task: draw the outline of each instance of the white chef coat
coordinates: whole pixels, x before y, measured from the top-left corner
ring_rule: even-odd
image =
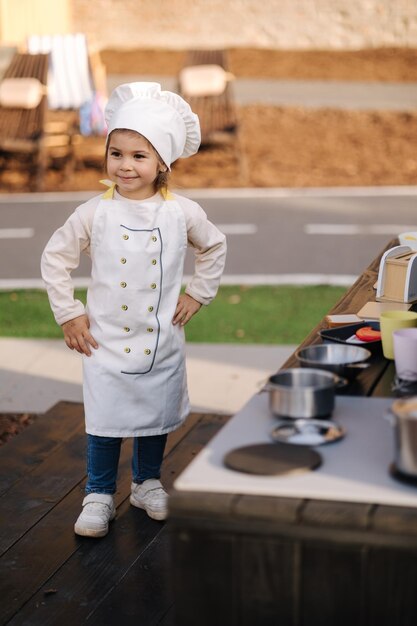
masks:
[[[186,198],[166,192],[143,201],[126,200],[112,188],[103,195],[97,196],[79,207],[49,241],[42,256],[42,273],[56,321],[60,324],[86,312],[89,316],[91,333],[99,345],[89,358],[83,355],[84,384],[83,389],[87,432],[94,435],[119,437],[163,434],[176,429],[185,418],[189,410],[186,378],[184,328],[172,323],[181,287],[184,259],[188,241],[195,249],[196,257],[195,272],[186,289],[187,293],[203,304],[208,304],[216,294],[224,266],[226,247],[224,235],[211,223],[199,205]],[[71,271],[78,266],[81,251],[86,251],[92,259],[92,274],[85,311],[81,302],[74,300]]]

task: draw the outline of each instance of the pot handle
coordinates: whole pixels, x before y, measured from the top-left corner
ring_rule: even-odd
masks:
[[[335,375],[335,385],[337,389],[342,388],[348,385],[349,381],[346,378]]]

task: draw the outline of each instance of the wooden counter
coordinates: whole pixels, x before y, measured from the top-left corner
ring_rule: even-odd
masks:
[[[335,501],[291,497],[277,497],[229,493],[176,490],[171,497],[170,515],[173,561],[175,568],[176,623],[180,625],[275,626],[403,626],[417,623],[417,507],[376,505],[372,502],[353,502]],[[348,395],[367,396],[390,396],[393,366],[380,355],[375,355],[371,367],[349,386]],[[355,312],[376,295],[373,286],[377,278],[379,256],[330,312],[340,314]],[[318,343],[321,323],[311,332],[302,345]],[[293,355],[283,367],[291,367],[297,364]],[[393,240],[386,248],[397,244]]]
[[[398,239],[396,238],[389,242],[379,256],[374,259],[366,270],[362,273],[351,287],[329,312],[331,314],[340,314],[355,313],[361,309],[367,302],[375,300],[376,291],[374,287],[378,277],[379,264],[382,254],[388,249],[398,244]],[[355,381],[351,383],[346,391],[350,395],[375,396],[391,396],[391,384],[395,373],[393,364],[380,355],[376,355],[372,360],[372,365],[357,377]],[[326,327],[324,320],[314,328],[300,345],[299,348],[322,342],[318,332]],[[284,364],[283,368],[299,366],[294,353]]]

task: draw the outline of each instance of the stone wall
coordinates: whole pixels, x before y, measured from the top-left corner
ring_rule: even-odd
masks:
[[[283,49],[355,49],[390,46],[397,47],[417,47],[417,0],[71,0],[73,30],[84,32],[88,35],[90,42],[95,42],[98,48],[129,48],[144,47],[182,49],[194,47],[259,47]]]

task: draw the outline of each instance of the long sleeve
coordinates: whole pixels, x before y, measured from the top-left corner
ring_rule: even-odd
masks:
[[[95,209],[95,203],[90,201],[77,209],[68,219],[63,226],[54,233],[44,249],[41,260],[41,273],[46,287],[51,308],[56,321],[60,325],[84,313],[84,304],[74,298],[74,286],[71,273],[79,264],[81,252],[89,250],[92,222]]]
[[[207,305],[214,299],[218,289],[225,264],[227,246],[225,235],[213,224],[208,220],[205,212],[197,203],[182,197],[180,201],[186,219],[188,242],[194,248],[195,260],[195,271],[186,288],[186,293],[202,304]]]

